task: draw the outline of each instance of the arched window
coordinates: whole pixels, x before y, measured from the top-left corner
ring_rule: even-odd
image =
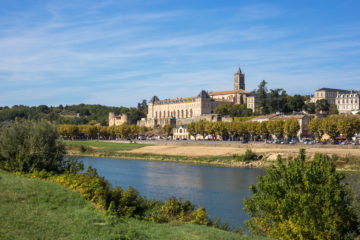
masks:
[[[193,111],[194,110],[190,109],[190,117],[193,117]]]

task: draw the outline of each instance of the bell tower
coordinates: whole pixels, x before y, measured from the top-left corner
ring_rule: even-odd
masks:
[[[241,71],[240,67],[239,67],[237,72],[234,75],[234,90],[238,90],[240,89],[245,90],[245,74]]]

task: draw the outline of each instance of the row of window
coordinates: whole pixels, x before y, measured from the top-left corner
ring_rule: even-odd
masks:
[[[339,104],[344,103],[358,103],[358,99],[343,99],[341,100],[337,100],[338,105]]]
[[[192,117],[193,115],[193,110],[191,109],[189,110],[179,110],[175,111],[175,110],[170,112],[170,111],[165,112],[167,111],[160,112],[162,111],[156,112],[155,113],[155,118],[172,118],[170,117],[185,118]]]

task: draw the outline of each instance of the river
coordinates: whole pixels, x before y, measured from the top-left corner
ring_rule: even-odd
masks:
[[[252,196],[248,186],[257,182],[257,176],[266,174],[264,169],[250,168],[235,168],[188,164],[172,162],[156,161],[149,161],[125,159],[103,158],[81,157],[86,169],[89,164],[98,170],[99,175],[103,176],[111,183],[113,187],[120,186],[124,189],[131,186],[138,190],[140,194],[150,199],[165,200],[171,196],[180,197],[190,201],[198,206],[204,206],[209,214],[211,219],[218,217],[223,222],[227,222],[231,225],[235,226],[242,225],[245,219],[249,219],[248,215],[243,211],[243,198]]]

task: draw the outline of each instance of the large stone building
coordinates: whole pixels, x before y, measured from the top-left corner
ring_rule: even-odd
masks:
[[[336,101],[335,101],[338,94],[346,94],[351,92],[347,90],[338,89],[326,88],[320,88],[322,89],[318,89],[314,92],[314,96],[311,98],[310,102],[315,103],[319,100],[325,99],[330,105],[331,106],[336,105]]]
[[[170,124],[172,119],[180,119],[195,118],[200,116],[214,113],[214,109],[218,106],[222,104],[229,104],[229,101],[218,101],[210,97],[206,91],[202,90],[196,97],[181,98],[160,100],[158,97],[154,96],[150,101],[148,105],[148,110],[147,119],[142,121],[150,121],[150,124],[159,125],[164,126],[162,125]],[[144,122],[143,125],[150,125]]]
[[[249,92],[245,91],[245,75],[240,68],[234,75],[234,89],[229,91],[207,92],[203,90],[195,97],[160,100],[156,95],[151,99],[148,105],[148,111],[147,118],[140,121],[137,124],[150,127],[157,125],[163,126],[167,124],[187,124],[193,121],[197,121],[205,116],[214,114],[214,111],[217,106],[225,104],[246,104],[247,98],[250,94]]]
[[[354,91],[350,91],[350,93],[338,93],[336,97],[336,103],[339,113],[343,114],[347,114],[356,113],[360,111],[360,92]]]

